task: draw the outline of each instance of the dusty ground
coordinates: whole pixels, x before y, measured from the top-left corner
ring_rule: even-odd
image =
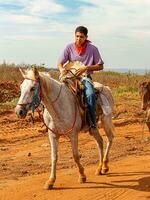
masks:
[[[59,146],[59,158],[57,168],[57,179],[53,190],[49,191],[44,191],[43,186],[49,175],[50,167],[50,148],[47,134],[38,131],[42,123],[38,119],[37,115],[35,115],[35,124],[32,124],[30,116],[23,120],[19,120],[14,113],[14,110],[9,107],[0,107],[0,200],[28,200],[32,199],[39,200],[55,200],[64,199],[81,200],[85,199],[90,200],[113,200],[117,199],[122,200],[145,200],[150,199],[150,134],[146,126],[142,124],[144,114],[140,110],[140,101],[129,96],[116,103],[116,107],[114,113],[114,123],[116,128],[116,132],[110,155],[110,170],[107,175],[99,176],[95,176],[94,173],[98,164],[98,154],[94,139],[87,133],[81,133],[79,136],[79,149],[81,157],[81,161],[85,169],[87,177],[87,183],[83,184],[78,184],[78,173],[72,157],[72,155],[70,143],[67,138],[61,138]],[[1,90],[1,96],[4,101],[9,100],[10,96],[5,89]],[[15,90],[15,97],[17,97],[18,86],[13,87],[12,83],[8,84],[12,92],[12,99]],[[105,142],[106,140],[105,134],[100,128],[100,132]]]
[[[83,184],[78,184],[78,173],[73,160],[70,144],[66,138],[61,138],[59,146],[59,158],[57,172],[58,177],[53,190],[51,191],[47,191],[43,190],[43,185],[47,178],[48,178],[50,166],[50,148],[47,135],[39,132],[40,122],[36,118],[36,123],[32,124],[29,117],[25,120],[18,120],[13,111],[13,110],[3,112],[0,116],[0,181],[0,199],[5,200],[24,200],[35,199],[40,200],[53,199],[70,199],[74,200],[91,199],[103,199],[107,200],[118,199],[150,199],[150,135],[146,126],[143,129],[143,125],[138,123],[128,124],[121,126],[114,121],[116,125],[116,133],[110,156],[110,170],[108,174],[103,176],[95,176],[94,172],[98,163],[98,152],[93,138],[87,133],[81,133],[79,137],[79,146],[81,157],[81,161],[84,165],[87,176],[87,183]],[[105,135],[102,129],[100,130],[105,142]]]

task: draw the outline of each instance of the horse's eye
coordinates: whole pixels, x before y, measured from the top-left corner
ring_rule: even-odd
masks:
[[[35,87],[32,87],[30,90],[32,93],[35,89]]]

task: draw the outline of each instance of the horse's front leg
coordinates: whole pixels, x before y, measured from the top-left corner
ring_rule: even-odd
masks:
[[[78,135],[77,133],[72,135],[71,135],[70,139],[71,141],[73,156],[74,159],[76,163],[79,170],[79,182],[82,183],[86,182],[86,175],[84,173],[84,169],[80,162],[80,159],[78,149]]]
[[[56,179],[56,166],[58,157],[57,153],[58,143],[58,138],[57,138],[49,131],[48,130],[49,134],[49,138],[51,146],[51,171],[49,179],[47,181],[44,186],[44,189],[52,189]]]

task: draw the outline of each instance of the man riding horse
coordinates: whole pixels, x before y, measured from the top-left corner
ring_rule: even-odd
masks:
[[[88,39],[87,41],[88,35],[88,30],[85,26],[80,26],[76,28],[75,33],[75,42],[73,43],[68,44],[63,51],[63,52],[58,62],[58,67],[60,71],[61,75],[65,69],[65,63],[75,61],[79,61],[83,63],[84,65],[77,70],[75,75],[78,76],[82,75],[83,73],[86,74],[82,80],[82,84],[84,85],[84,90],[86,101],[88,108],[89,116],[90,130],[91,132],[96,131],[97,131],[96,122],[96,101],[94,88],[92,82],[91,74],[95,71],[98,71],[103,69],[103,65],[104,63],[99,52],[98,48],[93,45]]]
[[[48,129],[48,133],[51,146],[51,166],[50,175],[44,186],[45,189],[52,189],[56,179],[56,169],[58,157],[58,146],[59,138],[62,136],[68,137],[71,143],[73,157],[78,168],[79,174],[79,182],[82,183],[86,182],[86,176],[84,170],[84,168],[81,163],[78,148],[78,135],[82,128],[82,117],[77,102],[76,96],[69,90],[67,85],[51,78],[49,74],[40,72],[35,68],[28,70],[20,70],[24,80],[21,85],[21,94],[15,110],[17,115],[22,118],[26,117],[29,110],[34,107],[34,109],[39,106],[41,101],[45,108],[43,115],[44,123]],[[98,111],[98,120],[102,122],[107,139],[106,147],[104,151],[103,139],[99,133],[99,131],[96,126],[95,99],[95,95],[91,81],[90,76],[92,72],[103,69],[103,62],[97,48],[87,41],[87,29],[84,27],[78,27],[75,32],[76,42],[67,46],[59,62],[59,66],[61,73],[64,70],[63,65],[68,61],[80,60],[85,66],[76,71],[76,76],[83,75],[86,71],[86,75],[83,79],[87,101],[89,105],[89,111],[91,118],[91,128],[93,131],[91,135],[93,136],[96,142],[98,150],[99,162],[95,174],[97,175],[106,174],[109,170],[109,153],[111,148],[114,135],[115,132],[112,120],[112,114],[114,102],[110,89],[106,86],[102,86],[102,89],[98,96],[97,105],[102,107],[109,107],[108,111],[104,109],[103,115]],[[101,106],[101,103],[104,98],[107,99],[108,104],[103,103]]]

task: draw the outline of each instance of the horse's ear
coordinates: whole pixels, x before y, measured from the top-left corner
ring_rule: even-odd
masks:
[[[33,72],[36,80],[37,79],[39,78],[39,73],[36,67],[33,68]]]
[[[150,80],[148,83],[148,87],[150,90]]]
[[[23,77],[24,79],[26,75],[26,74],[24,70],[19,67],[19,69],[21,73],[21,74]]]
[[[142,82],[138,85],[141,87],[147,87],[147,82],[145,81],[143,82]]]
[[[142,83],[139,83],[139,87],[143,86],[142,85]]]
[[[49,70],[48,75],[51,79],[51,74]]]

